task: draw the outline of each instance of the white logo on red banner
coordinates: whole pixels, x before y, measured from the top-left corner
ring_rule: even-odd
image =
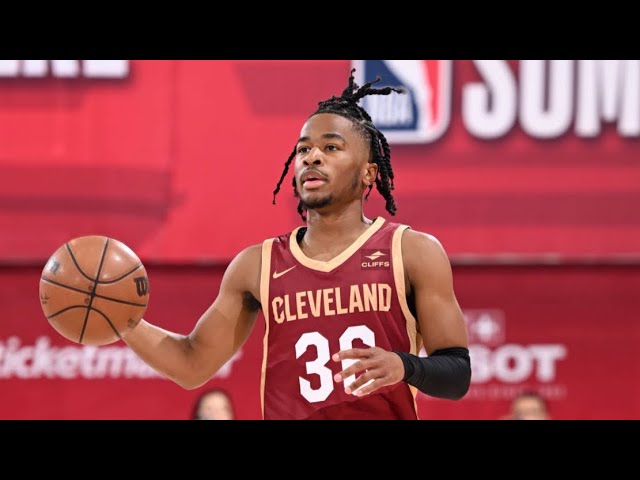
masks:
[[[568,357],[568,350],[566,344],[553,342],[551,337],[547,343],[519,343],[508,341],[506,315],[501,309],[465,309],[463,313],[467,327],[472,370],[472,385],[465,398],[470,399],[510,399],[525,387],[538,390],[548,398],[562,398],[566,396],[566,386],[557,382],[557,373],[559,364]],[[427,355],[423,348],[421,356]]]
[[[129,76],[129,60],[0,60],[0,78],[40,78],[50,76],[54,78],[83,78],[122,79]]]
[[[112,345],[99,347],[79,345],[53,346],[49,337],[43,336],[38,337],[33,345],[23,344],[19,337],[12,336],[4,340],[0,339],[0,379],[18,378],[23,379],[53,378],[70,379],[136,378],[140,379],[163,378],[159,374],[146,364],[129,347]],[[232,372],[233,364],[242,357],[242,350],[239,350],[218,372],[214,378],[227,378]]]
[[[516,69],[505,60],[474,60],[473,65],[480,80],[463,84],[460,93],[461,118],[466,131],[474,137],[486,140],[497,139],[508,135],[516,125],[532,138],[541,139],[558,138],[568,133],[584,138],[598,137],[607,123],[615,123],[618,135],[625,137],[640,137],[640,60],[520,60]],[[450,61],[433,60],[353,60],[358,84],[381,77],[377,87],[389,86],[405,88],[406,95],[373,96],[363,98],[363,105],[391,143],[431,143],[437,141],[449,129],[453,79]]]

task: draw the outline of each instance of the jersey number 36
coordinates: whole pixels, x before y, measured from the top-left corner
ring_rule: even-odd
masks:
[[[334,389],[333,375],[331,369],[326,366],[331,358],[331,354],[328,340],[318,332],[309,332],[302,335],[296,343],[296,358],[300,358],[312,344],[316,347],[318,355],[315,360],[306,362],[306,373],[319,375],[320,385],[318,389],[313,389],[310,382],[302,377],[299,377],[300,392],[305,399],[312,403],[325,401]],[[339,338],[339,350],[353,349],[352,344],[355,339],[359,339],[365,344],[371,347],[375,347],[375,336],[373,331],[364,325],[349,326]],[[341,362],[343,371],[358,360],[353,359],[346,359]],[[344,380],[344,387],[348,386],[356,379],[354,374]]]

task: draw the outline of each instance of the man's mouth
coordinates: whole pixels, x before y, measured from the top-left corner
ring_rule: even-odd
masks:
[[[307,180],[303,182],[303,187],[308,189],[309,188],[316,188],[322,185],[327,182],[325,180],[315,179],[307,179]]]
[[[304,188],[316,188],[327,182],[326,181],[326,178],[322,175],[316,172],[309,171],[304,173],[301,178],[301,183]]]

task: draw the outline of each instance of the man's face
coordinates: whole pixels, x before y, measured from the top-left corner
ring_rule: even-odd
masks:
[[[516,400],[513,405],[512,410],[512,415],[515,420],[545,420],[549,418],[544,403],[539,398],[526,396]]]
[[[198,417],[203,420],[233,420],[233,410],[229,400],[224,394],[216,392],[207,395],[203,398],[198,410]]]
[[[364,179],[377,170],[374,164],[370,164],[370,147],[356,129],[350,120],[339,115],[322,113],[312,116],[303,126],[296,149],[295,168],[296,188],[304,205],[309,209],[321,209],[336,205],[342,205],[361,198],[366,185]]]

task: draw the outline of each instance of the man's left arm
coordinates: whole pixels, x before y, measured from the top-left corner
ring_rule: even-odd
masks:
[[[445,251],[440,242],[434,236],[406,229],[403,235],[402,248],[407,281],[415,302],[418,323],[428,357],[420,357],[404,352],[395,352],[401,357],[404,367],[403,380],[431,396],[453,399],[460,399],[467,393],[471,378],[471,370],[466,328],[463,315],[454,292],[451,266]]]
[[[421,357],[405,352],[389,352],[378,347],[340,351],[332,357],[337,362],[347,359],[355,360],[352,365],[335,376],[335,381],[340,382],[354,374],[360,376],[350,385],[345,385],[346,392],[361,396],[371,393],[381,387],[404,381],[429,395],[442,398],[459,399],[465,395],[470,385],[471,371],[466,328],[461,310],[454,293],[451,267],[444,248],[434,236],[408,230],[403,233],[402,248],[407,288],[415,299],[419,327],[428,357]]]

